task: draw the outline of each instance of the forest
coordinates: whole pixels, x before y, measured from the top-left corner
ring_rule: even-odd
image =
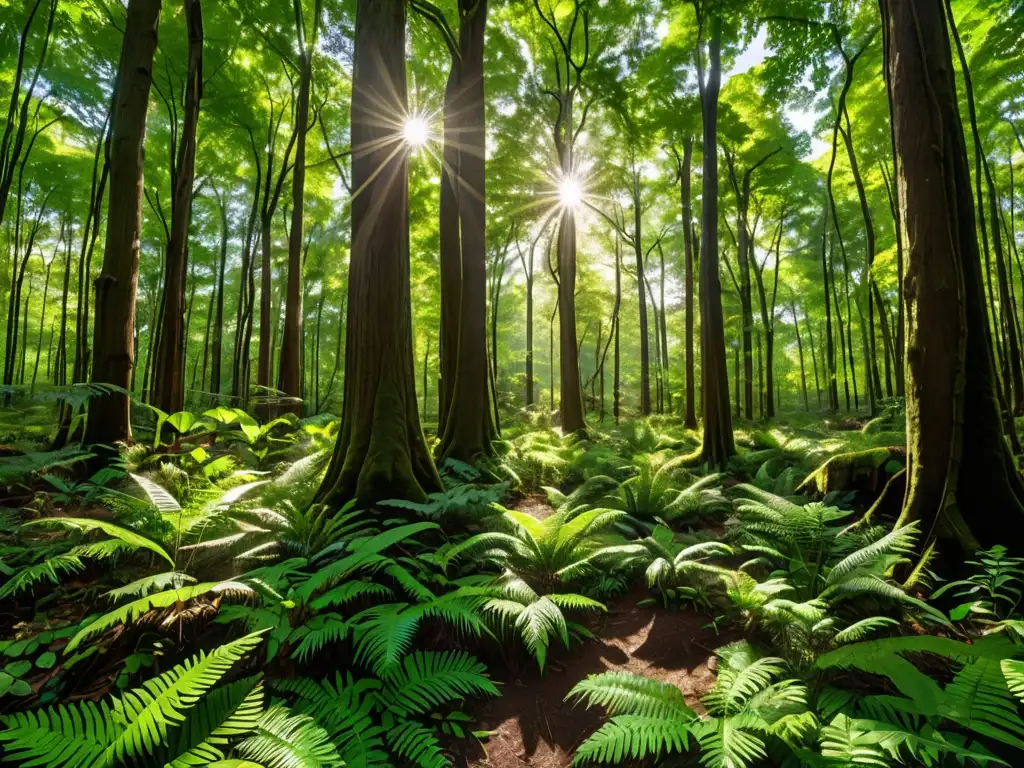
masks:
[[[1020,0],[0,0],[0,345],[0,763],[42,768],[568,768],[574,766],[749,768],[1024,766],[1024,237],[1016,228],[1024,164],[1024,2]]]

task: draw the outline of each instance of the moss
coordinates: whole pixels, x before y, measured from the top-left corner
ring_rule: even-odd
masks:
[[[874,497],[883,487],[891,470],[896,469],[894,462],[901,468],[905,460],[905,451],[900,447],[881,447],[866,450],[839,454],[830,458],[810,474],[800,486],[796,492],[813,492],[824,494],[835,491],[855,491],[867,493]]]

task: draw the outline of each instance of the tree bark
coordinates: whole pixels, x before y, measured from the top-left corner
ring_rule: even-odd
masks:
[[[425,493],[442,487],[420,427],[415,388],[411,324],[408,186],[408,153],[396,150],[393,130],[378,117],[382,109],[395,116],[407,114],[405,59],[406,43],[406,5],[404,0],[357,0],[351,117],[353,199],[344,400],[341,426],[336,447],[316,500],[336,507],[355,497],[364,507],[385,498],[424,499]]]
[[[154,369],[153,404],[167,413],[181,411],[184,406],[184,384],[183,347],[186,342],[184,320],[187,263],[188,257],[188,237],[191,218],[198,122],[203,88],[203,24],[200,0],[184,0],[186,24],[188,31],[188,68],[184,88],[185,94],[184,113],[177,150],[171,207],[170,233],[166,249],[161,327]]]
[[[460,0],[460,23],[459,43],[461,71],[456,113],[460,116],[460,164],[458,205],[461,241],[461,274],[456,377],[439,449],[441,455],[464,461],[493,454],[491,442],[495,435],[495,426],[490,405],[487,347],[487,292],[485,227],[486,221],[484,47],[487,7],[487,0]]]
[[[303,395],[300,357],[303,347],[303,296],[302,283],[306,139],[310,125],[309,118],[313,62],[319,26],[321,1],[315,1],[309,40],[305,38],[300,0],[294,0],[297,32],[299,40],[299,88],[295,114],[295,129],[297,133],[294,168],[292,178],[292,205],[284,321],[279,360],[278,388],[287,399],[278,410],[299,414]]]
[[[133,349],[144,165],[143,154],[153,59],[156,46],[161,0],[129,0],[123,44],[116,83],[110,147],[110,186],[103,269],[96,283],[96,315],[94,327],[92,382],[111,384],[125,389],[129,388],[134,358]],[[84,443],[109,445],[131,439],[129,399],[125,393],[110,393],[90,400]]]
[[[908,481],[901,522],[920,520],[928,542],[939,539],[962,551],[1002,543],[1019,548],[1024,489],[1005,441],[995,381],[965,140],[959,113],[950,42],[942,0],[908,3],[880,0],[886,30],[885,59],[895,137],[899,201],[907,259],[905,290],[907,329],[907,415]]]
[[[688,429],[695,429],[697,425],[695,406],[694,317],[694,246],[692,234],[692,209],[691,172],[693,149],[693,137],[688,135],[684,141],[684,154],[679,166],[684,246],[685,339],[685,399],[684,426]]]
[[[710,65],[707,81],[702,87],[703,147],[702,236],[701,240],[700,283],[702,373],[703,441],[700,455],[712,467],[723,468],[735,451],[729,400],[724,333],[724,319],[722,307],[717,234],[718,228],[718,158],[717,145],[718,101],[721,85],[721,20],[716,16],[711,19],[711,36],[708,47]]]

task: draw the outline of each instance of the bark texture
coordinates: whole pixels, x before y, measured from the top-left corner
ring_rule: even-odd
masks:
[[[913,3],[882,0],[887,80],[891,91],[900,215],[907,266],[904,282],[907,328],[906,369],[908,481],[901,522],[920,520],[929,541],[938,539],[962,550],[1004,542],[1019,542],[1024,512],[1024,489],[1005,441],[997,395],[965,141],[959,112],[951,49],[942,0],[925,0]]]
[[[161,0],[130,0],[127,11],[124,39],[116,83],[110,147],[110,193],[102,271],[96,283],[96,314],[94,330],[92,382],[113,384],[125,390],[129,389],[134,359],[134,330],[143,190],[144,146],[153,60],[157,39]],[[113,393],[90,399],[85,444],[110,444],[131,439],[129,396],[123,393]]]
[[[348,293],[344,401],[341,427],[333,456],[316,501],[337,506],[355,497],[364,506],[385,498],[423,499],[425,493],[442,487],[420,427],[415,387],[411,322],[409,258],[408,159],[406,151],[396,151],[397,136],[379,116],[382,106],[397,116],[408,112],[405,64],[406,36],[406,3],[402,0],[357,0],[351,117],[353,198],[352,205],[352,242]]]

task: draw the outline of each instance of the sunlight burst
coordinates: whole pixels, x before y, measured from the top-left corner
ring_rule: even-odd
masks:
[[[412,147],[420,147],[427,143],[430,137],[429,127],[426,121],[421,117],[413,116],[406,120],[403,127],[403,138],[406,144]]]
[[[563,207],[572,210],[579,208],[583,199],[583,194],[581,186],[579,182],[575,177],[570,175],[560,180],[558,186],[559,201]]]

